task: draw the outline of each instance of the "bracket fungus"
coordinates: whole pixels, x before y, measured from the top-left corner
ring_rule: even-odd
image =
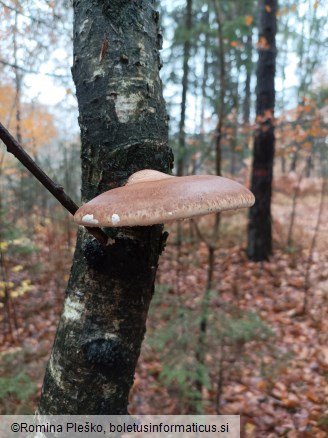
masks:
[[[175,177],[153,170],[142,170],[131,175],[125,186],[120,187],[107,191],[88,202],[78,209],[74,216],[74,220],[77,224],[89,227],[99,227],[146,226],[180,220],[222,211],[248,207],[252,206],[255,201],[253,194],[246,188],[237,182],[223,177],[206,175]]]

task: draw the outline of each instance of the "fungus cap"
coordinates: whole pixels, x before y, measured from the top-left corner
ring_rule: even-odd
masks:
[[[131,175],[125,186],[115,188],[100,195],[88,202],[78,209],[74,216],[74,221],[79,224],[90,227],[95,226],[113,227],[130,226],[146,226],[194,217],[222,211],[248,207],[252,206],[255,201],[253,194],[246,188],[237,182],[223,177],[206,175],[175,177],[153,170],[142,170]]]

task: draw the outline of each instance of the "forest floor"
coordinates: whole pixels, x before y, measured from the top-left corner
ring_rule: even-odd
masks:
[[[216,251],[213,289],[206,294],[208,251],[206,243],[198,240],[187,222],[183,227],[183,243],[178,250],[174,225],[171,231],[168,244],[160,260],[156,291],[149,315],[147,333],[130,398],[130,412],[137,414],[189,414],[201,411],[207,414],[240,414],[242,424],[242,438],[311,437],[323,438],[328,436],[328,264],[327,237],[328,210],[326,202],[315,247],[309,260],[309,249],[316,224],[319,193],[304,195],[297,207],[292,246],[286,248],[286,238],[290,216],[290,202],[285,194],[278,192],[274,198],[274,253],[269,262],[255,263],[248,260],[245,253],[246,213],[225,214],[222,219],[220,237]],[[27,256],[21,253],[7,256],[4,248],[6,274],[17,296],[11,309],[10,328],[7,307],[0,308],[0,414],[33,413],[37,405],[45,367],[52,345],[63,302],[63,293],[68,276],[72,251],[67,249],[65,236],[58,237],[55,229],[44,224],[35,231],[33,242],[38,248]],[[204,236],[211,230],[211,218],[203,218],[199,225]],[[200,331],[200,323],[206,318],[206,332]],[[194,389],[201,386],[201,398]]]

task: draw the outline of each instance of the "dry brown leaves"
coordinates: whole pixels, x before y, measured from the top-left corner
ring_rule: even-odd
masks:
[[[239,245],[217,250],[214,282],[218,306],[223,303],[231,303],[241,309],[257,313],[274,332],[273,345],[263,349],[259,348],[260,339],[245,345],[244,355],[248,357],[249,361],[236,357],[233,364],[226,361],[220,407],[220,414],[238,414],[242,416],[243,437],[314,437],[323,438],[328,436],[328,262],[328,253],[314,253],[310,272],[311,286],[308,292],[308,310],[303,312],[305,266],[307,261],[307,250],[298,250],[288,255],[277,248],[270,262],[256,263],[247,260],[245,252]],[[206,282],[207,248],[204,243],[192,244],[182,245],[180,265],[177,261],[176,249],[172,244],[162,257],[157,281],[162,284],[171,284],[173,288],[166,293],[174,294],[178,284],[182,305],[191,308],[198,307]],[[184,413],[186,404],[175,398],[172,389],[168,391],[160,382],[159,376],[162,365],[146,342],[139,365],[135,386],[131,395],[131,412],[161,414]],[[202,393],[207,402],[205,413],[216,414],[215,401],[217,390],[213,382],[213,388]],[[161,329],[161,324],[152,313],[149,320],[149,333]],[[207,366],[217,359],[216,352],[210,351],[207,355]],[[263,351],[260,355],[252,350]]]

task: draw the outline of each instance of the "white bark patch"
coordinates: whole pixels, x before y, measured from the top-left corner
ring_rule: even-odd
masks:
[[[62,371],[61,367],[57,364],[54,363],[54,359],[52,355],[51,356],[49,363],[49,370],[52,377],[56,383],[60,388],[65,389],[65,386],[63,381],[62,380]]]
[[[85,19],[79,28],[79,34],[81,34],[85,29],[85,28],[89,21],[89,19],[86,19],[86,21]]]
[[[146,64],[147,58],[147,53],[144,46],[143,42],[138,43],[138,44],[140,59],[141,64]]]
[[[104,336],[105,339],[107,340],[111,339],[112,340],[118,340],[118,336],[116,334],[110,333],[105,333]]]
[[[114,66],[114,71],[117,75],[118,74],[122,73],[123,69],[122,71],[122,66],[120,64],[116,64],[118,65]]]
[[[94,71],[93,73],[92,80],[96,79],[94,78],[104,77],[105,75],[105,68],[104,70],[103,66],[97,66]]]
[[[98,220],[94,218],[93,214],[87,214],[82,217],[82,221],[85,222],[92,224],[97,224],[98,222]]]
[[[120,222],[120,216],[117,214],[113,214],[111,218],[111,220],[112,224],[116,224]]]
[[[63,316],[65,319],[74,321],[79,320],[84,309],[84,304],[77,301],[73,301],[69,296],[65,301]]]
[[[141,93],[137,93],[128,95],[120,94],[118,95],[115,102],[115,106],[116,114],[120,123],[126,123],[132,120],[136,119],[136,113],[137,107],[139,103],[142,99]]]

